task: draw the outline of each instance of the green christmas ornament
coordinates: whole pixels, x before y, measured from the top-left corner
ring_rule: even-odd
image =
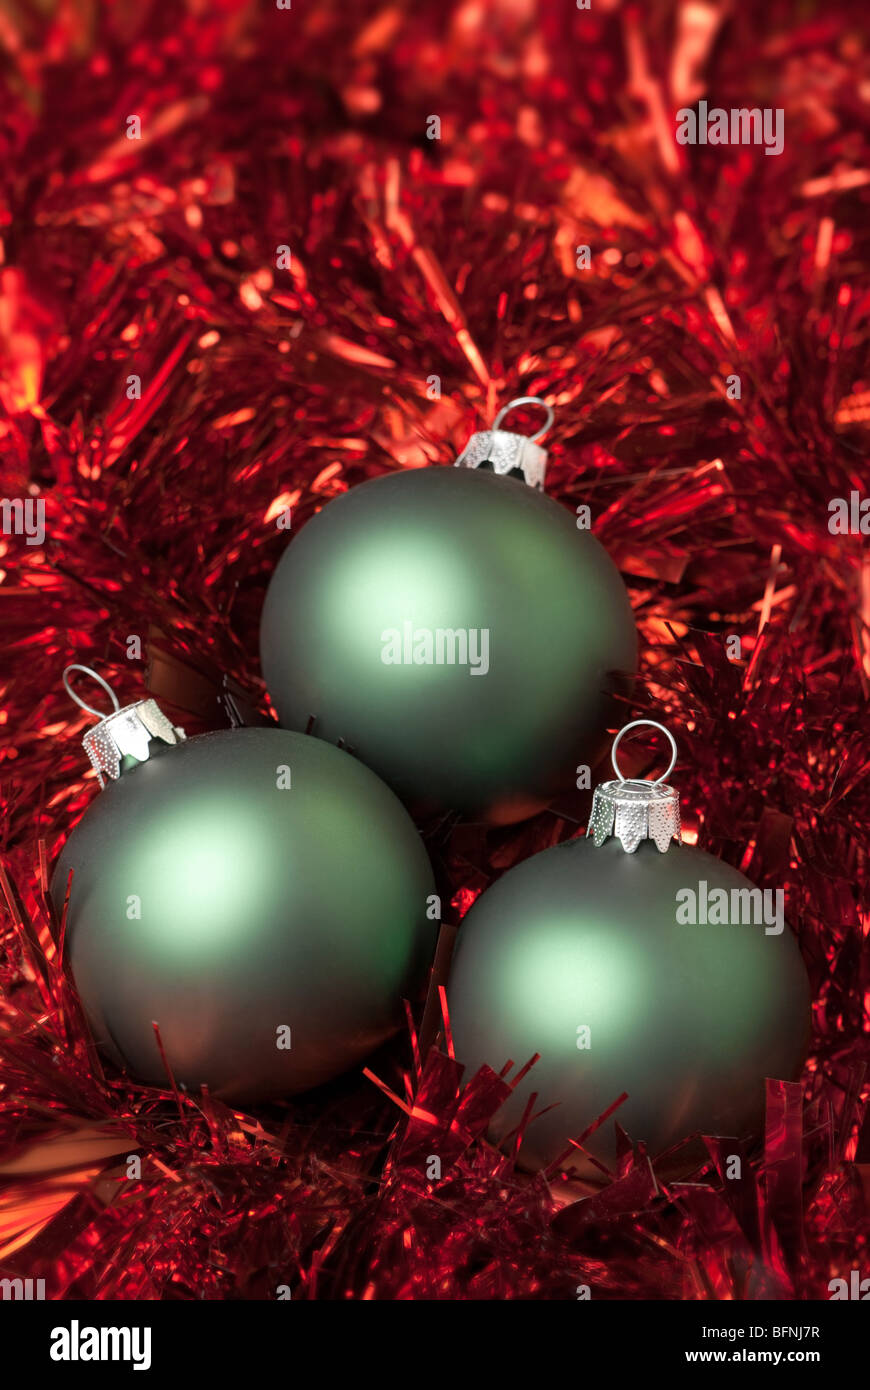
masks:
[[[241,728],[185,739],[150,698],[121,709],[110,689],[115,709],[85,736],[85,746],[104,788],[67,839],[52,877],[51,895],[59,912],[73,871],[66,936],[72,972],[95,1038],[115,1062],[148,1083],[167,1085],[154,1024],[176,1081],[192,1089],[203,1085],[230,1102],[249,1102],[288,1095],[322,1083],[359,1062],[401,1023],[403,998],[413,998],[426,977],[436,937],[434,876],[421,840],[400,801],[372,772],[347,753],[310,737],[274,728]]]
[[[328,503],[287,547],[268,588],[261,622],[261,658],[265,681],[283,726],[347,745],[409,804],[420,811],[450,809],[497,823],[510,823],[535,813],[576,776],[576,767],[597,761],[614,708],[612,694],[629,687],[636,667],[637,639],[630,603],[620,575],[600,543],[564,508],[541,492],[545,452],[534,440],[497,428],[473,436],[456,466],[411,470],[371,480]]]
[[[447,993],[456,1054],[470,1076],[485,1062],[498,1071],[510,1059],[518,1067],[541,1055],[495,1120],[491,1137],[498,1143],[519,1123],[530,1094],[537,1091],[536,1112],[554,1106],[530,1125],[520,1154],[522,1165],[535,1171],[553,1162],[627,1091],[611,1118],[582,1142],[589,1154],[612,1167],[616,1154],[615,1121],[655,1157],[694,1133],[752,1138],[763,1126],[766,1077],[791,1080],[801,1071],[809,1033],[810,991],[798,944],[782,917],[781,897],[756,889],[742,873],[681,840],[678,794],[662,781],[625,781],[616,762],[617,739],[613,754],[617,778],[596,789],[588,835],[540,853],[510,870],[476,901],[461,926]],[[564,1166],[588,1178],[595,1168],[576,1150]]]

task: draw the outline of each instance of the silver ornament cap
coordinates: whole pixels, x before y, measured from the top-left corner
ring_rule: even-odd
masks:
[[[552,409],[541,397],[527,396],[514,399],[500,410],[490,430],[473,433],[455,463],[455,467],[480,468],[489,463],[495,473],[504,476],[519,473],[528,485],[538,490],[543,490],[548,452],[536,442],[551,428],[555,417]],[[538,405],[546,412],[547,418],[543,426],[531,437],[498,428],[508,412],[521,405]]]
[[[665,781],[675,766],[677,755],[676,741],[664,726],[652,720],[635,720],[623,727],[615,739],[612,751],[612,763],[618,779],[601,784],[595,790],[587,837],[592,837],[596,848],[613,836],[620,841],[625,852],[634,853],[643,839],[652,839],[661,853],[666,853],[672,840],[682,843],[679,794]],[[672,756],[667,771],[654,781],[626,779],[621,774],[616,756],[619,743],[627,732],[640,726],[651,726],[663,732],[671,744]]]
[[[105,787],[107,778],[113,781],[121,776],[125,759],[132,757],[138,763],[148,761],[151,755],[151,746],[154,741],[174,745],[186,739],[184,729],[173,725],[154,700],[150,698],[122,707],[111,687],[98,673],[83,665],[72,664],[63,671],[63,683],[71,699],[81,708],[97,717],[98,723],[83,736],[83,746],[97,775],[101,788]],[[71,688],[68,677],[72,671],[82,672],[97,682],[109,696],[113,704],[112,713],[105,714],[86,703]]]

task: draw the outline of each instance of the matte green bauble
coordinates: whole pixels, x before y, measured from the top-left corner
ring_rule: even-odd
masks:
[[[539,853],[508,872],[475,903],[461,926],[447,995],[457,1058],[471,1074],[485,1062],[498,1071],[511,1059],[518,1069],[538,1051],[540,1058],[497,1117],[491,1136],[497,1142],[519,1123],[531,1091],[539,1093],[534,1111],[555,1106],[529,1126],[519,1161],[533,1171],[554,1161],[627,1091],[629,1097],[583,1145],[592,1155],[612,1167],[615,1159],[615,1121],[656,1156],[695,1132],[749,1138],[763,1127],[765,1078],[793,1079],[804,1059],[809,1023],[809,986],[798,947],[787,925],[777,934],[735,912],[733,891],[753,888],[743,874],[691,846],[673,844],[664,854],[647,838],[630,854],[613,837],[598,846],[588,837]],[[680,921],[691,914],[691,889],[697,917],[711,916],[714,890],[726,890],[730,914],[724,923]],[[564,1165],[585,1177],[594,1172],[577,1154]]]
[[[265,680],[282,725],[348,745],[415,809],[448,809],[506,824],[533,814],[574,778],[577,765],[595,763],[613,710],[610,697],[635,671],[637,641],[631,607],[618,571],[598,541],[565,508],[517,478],[457,467],[435,467],[372,479],[327,504],[288,546],[270,583],[261,620],[261,659]]]
[[[400,1021],[401,1001],[419,989],[434,950],[435,924],[427,918],[427,898],[435,891],[430,863],[409,816],[393,793],[352,756],[315,739],[275,729],[248,728],[203,735],[171,747],[141,739],[141,726],[134,730],[147,761],[121,758],[129,768],[101,792],[67,840],[52,878],[52,899],[60,909],[72,869],[67,935],[72,971],[96,1040],[117,1063],[147,1083],[167,1084],[152,1025],[155,1021],[175,1080],[193,1089],[205,1084],[228,1101],[250,1101],[288,1095],[325,1081],[352,1066],[390,1035]],[[147,700],[112,717],[123,733],[123,719],[154,703]]]

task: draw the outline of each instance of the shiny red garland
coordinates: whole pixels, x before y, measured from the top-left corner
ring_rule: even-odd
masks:
[[[589,11],[531,0],[405,6],[370,0],[323,0],[285,10],[239,1],[89,5],[0,6],[0,456],[3,497],[44,501],[46,537],[0,536],[3,897],[0,973],[0,1271],[45,1279],[52,1298],[319,1298],[577,1298],[747,1298],[828,1296],[828,1280],[869,1266],[870,1127],[866,1119],[870,970],[870,561],[865,537],[830,530],[830,502],[867,491],[870,162],[862,91],[870,82],[860,6],[745,6],[597,1]],[[227,720],[227,699],[265,709],[254,640],[264,586],[285,540],[274,520],[289,506],[297,524],[335,493],[383,470],[450,462],[469,433],[512,394],[544,394],[557,410],[548,489],[572,508],[584,502],[628,581],[642,635],[643,679],[627,715],[657,710],[680,733],[688,835],[765,886],[782,886],[815,989],[813,1048],[803,1085],[770,1084],[766,1137],[738,1185],[723,1182],[718,1141],[691,1183],[664,1184],[626,1136],[618,1169],[597,1191],[520,1173],[483,1135],[510,1082],[485,1071],[464,1091],[432,998],[422,1028],[328,1092],[249,1115],[210,1098],[144,1088],[104,1071],[90,1043],[43,898],[48,862],[93,793],[59,671],[70,659],[94,663],[132,700],[147,678],[127,639],[140,636],[151,688],[192,731]],[[428,828],[457,917],[495,874],[583,825],[582,797],[515,829]],[[724,108],[757,105],[785,110],[785,150],[676,144],[674,113],[702,97]],[[426,1177],[431,1152],[442,1156],[442,1177]]]

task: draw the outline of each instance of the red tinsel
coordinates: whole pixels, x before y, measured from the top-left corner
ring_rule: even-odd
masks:
[[[829,531],[829,502],[867,488],[870,161],[866,138],[870,74],[861,6],[710,4],[472,0],[413,6],[382,0],[322,0],[281,10],[266,3],[51,0],[0,6],[0,456],[3,497],[45,501],[45,538],[0,535],[3,891],[0,1015],[0,1273],[46,1278],[49,1298],[274,1298],[282,1285],[296,1298],[571,1298],[706,1298],[827,1297],[828,1280],[869,1264],[870,1125],[866,1120],[870,818],[870,566],[866,538]],[[688,835],[765,886],[781,886],[815,988],[814,1040],[803,1084],[769,1083],[767,1135],[740,1184],[723,1183],[718,1140],[690,1183],[665,1183],[626,1136],[618,1170],[597,1190],[521,1173],[483,1137],[509,1082],[485,1071],[459,1094],[460,1060],[428,1044],[439,1024],[435,990],[421,1028],[325,1092],[252,1114],[231,1111],[213,1098],[144,1088],[103,1069],[88,1037],[43,900],[48,862],[94,792],[59,672],[72,659],[96,665],[130,701],[148,685],[191,732],[226,721],[228,702],[265,709],[255,651],[264,585],[286,540],[275,519],[289,506],[295,528],[329,497],[380,471],[452,461],[468,435],[512,395],[543,394],[557,410],[547,488],[572,508],[584,502],[629,585],[642,636],[643,676],[626,717],[656,710],[679,734]],[[429,827],[429,839],[459,915],[496,873],[576,830],[587,808],[580,797],[518,828]],[[782,107],[785,149],[676,144],[675,111],[703,97],[713,105]],[[429,1153],[442,1156],[441,1179],[426,1176]]]

